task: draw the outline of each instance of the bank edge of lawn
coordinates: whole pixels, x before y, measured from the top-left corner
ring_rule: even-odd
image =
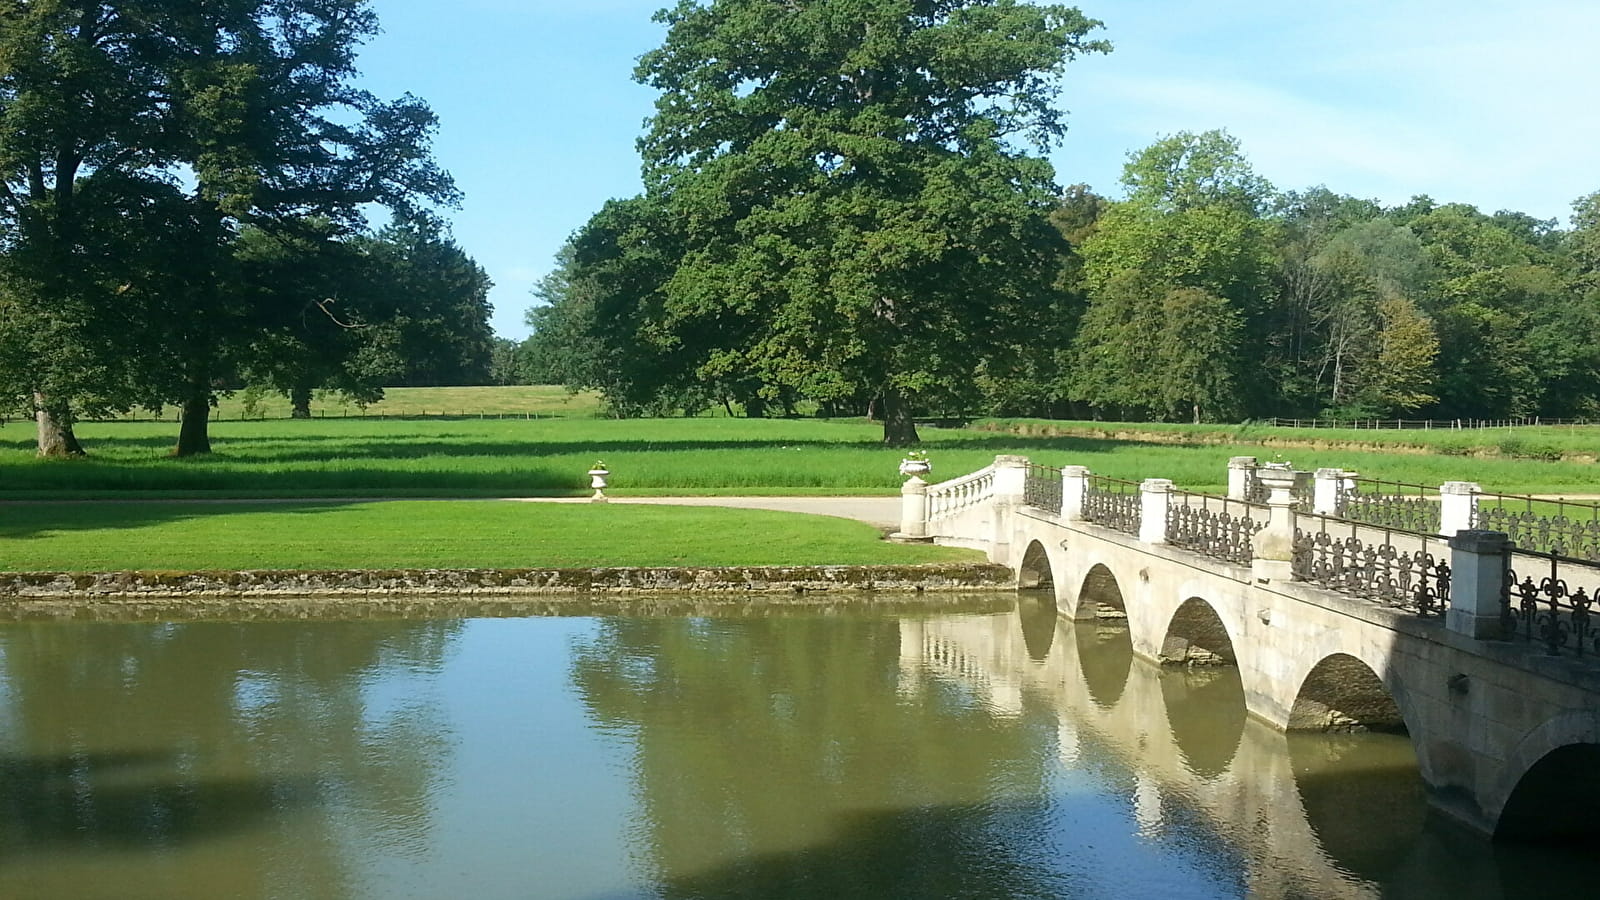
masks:
[[[871,525],[835,517],[759,510],[607,504],[540,504],[464,500],[331,503],[139,503],[10,505],[0,519],[0,571],[94,571],[361,570],[412,568],[552,568],[630,566],[903,565],[980,562],[983,555],[966,549],[889,543]]]

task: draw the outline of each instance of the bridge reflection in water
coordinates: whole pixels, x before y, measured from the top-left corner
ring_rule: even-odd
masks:
[[[1490,844],[1429,811],[1412,744],[1405,733],[1280,731],[1246,716],[1241,680],[1232,665],[1160,666],[1135,656],[1115,596],[1099,598],[1102,617],[1074,621],[1059,617],[1048,592],[1023,592],[1015,614],[901,620],[901,666],[903,682],[950,681],[982,694],[990,708],[1032,717],[1046,706],[1056,718],[1056,751],[1064,771],[1091,767],[1130,788],[1132,817],[1140,837],[1195,846],[1231,857],[1220,865],[1254,897],[1450,896],[1454,898],[1544,897],[1586,894],[1590,865],[1579,851]]]

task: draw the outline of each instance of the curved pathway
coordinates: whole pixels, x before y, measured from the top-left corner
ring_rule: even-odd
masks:
[[[899,526],[901,506],[900,497],[832,497],[828,496],[786,497],[697,496],[693,497],[611,497],[608,502],[616,504],[638,504],[692,506],[710,506],[781,511],[833,516],[861,521],[879,528],[891,529]],[[589,503],[588,498],[507,498],[520,502]]]

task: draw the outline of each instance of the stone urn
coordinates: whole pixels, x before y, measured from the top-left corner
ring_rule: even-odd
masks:
[[[928,459],[906,458],[899,463],[899,472],[904,476],[914,478],[921,478],[931,472],[931,463]]]
[[[602,462],[598,462],[587,473],[591,480],[591,487],[595,490],[590,502],[606,502],[607,499],[603,492],[607,485],[607,478],[610,473]]]

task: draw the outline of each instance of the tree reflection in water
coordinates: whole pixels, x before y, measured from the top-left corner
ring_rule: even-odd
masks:
[[[907,697],[899,680],[900,625],[895,618],[785,617],[753,619],[608,619],[595,639],[576,650],[573,678],[595,718],[608,727],[628,726],[636,741],[636,784],[657,881],[669,896],[725,897],[1063,896],[1071,887],[1049,863],[1049,836],[1025,830],[1049,763],[1036,744],[1042,720],[1037,714],[998,715],[989,703],[960,683],[928,681]]]
[[[6,687],[0,722],[0,896],[107,896],[101,869],[57,862],[115,850],[141,851],[119,860],[119,874],[146,896],[339,896],[357,892],[359,854],[345,844],[344,835],[358,834],[417,840],[403,831],[427,825],[427,798],[441,752],[441,723],[416,709],[375,710],[365,679],[386,667],[437,669],[458,623],[443,621],[382,622],[10,625],[0,632],[0,662]]]

